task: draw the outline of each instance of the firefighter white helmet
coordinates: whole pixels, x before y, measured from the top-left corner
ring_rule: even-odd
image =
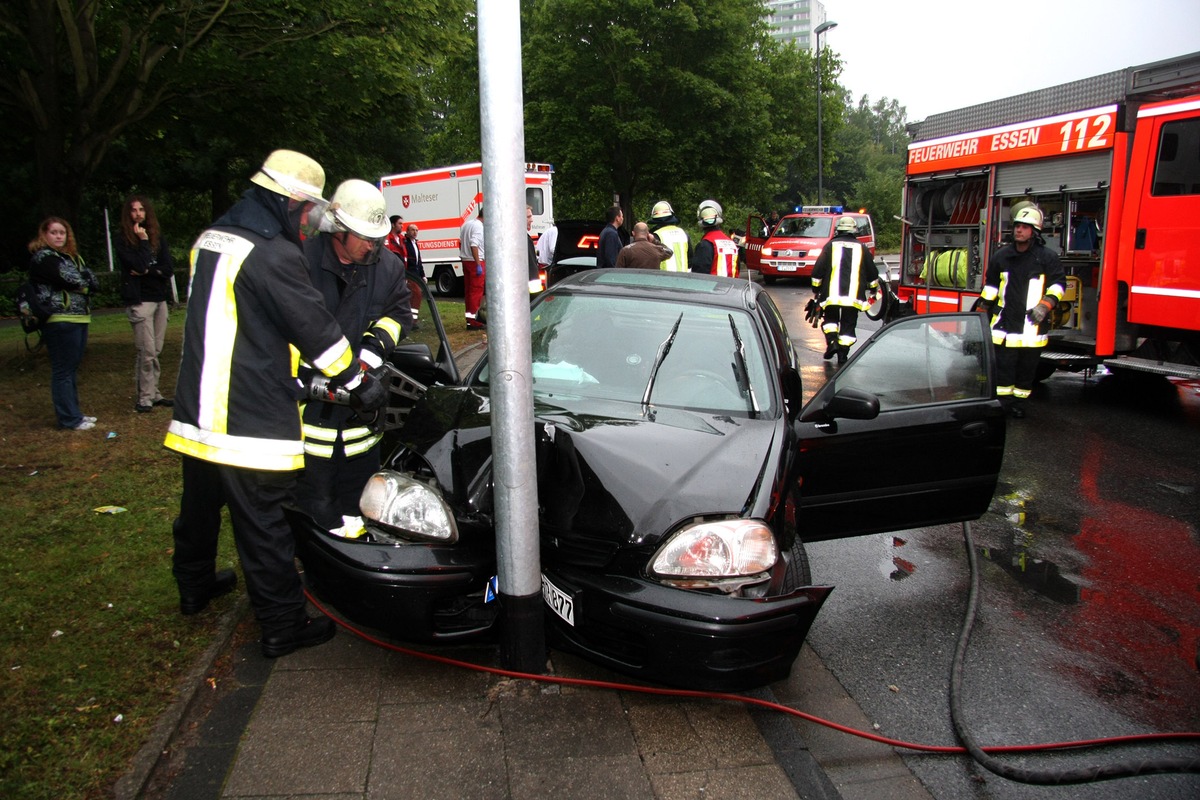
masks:
[[[857,224],[854,218],[850,216],[842,216],[836,221],[835,230],[838,233],[854,233],[857,229]]]
[[[1038,231],[1042,231],[1043,219],[1042,214],[1036,206],[1031,204],[1022,207],[1014,213],[1012,220],[1014,225],[1020,223],[1028,224]]]
[[[723,210],[720,204],[716,200],[708,199],[701,202],[697,211],[697,218],[699,223],[704,226],[710,227],[717,226],[723,223]]]
[[[673,209],[669,202],[663,200],[658,202],[653,206],[651,214],[651,219],[657,219],[669,217],[674,215]]]
[[[386,210],[386,203],[380,189],[368,182],[357,179],[350,179],[340,184],[334,192],[326,213],[338,230],[348,231],[364,239],[373,240],[385,238],[392,229]]]
[[[251,182],[278,194],[297,200],[311,202],[323,207],[326,202],[322,196],[325,180],[324,170],[316,161],[307,156],[292,150],[279,149],[272,152],[255,175],[251,177]]]

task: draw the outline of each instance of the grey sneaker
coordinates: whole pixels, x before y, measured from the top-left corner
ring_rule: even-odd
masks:
[[[95,416],[86,416],[86,415],[82,417],[84,422],[96,423],[98,420]]]
[[[95,427],[95,422],[85,418],[70,430],[83,431],[90,430]]]

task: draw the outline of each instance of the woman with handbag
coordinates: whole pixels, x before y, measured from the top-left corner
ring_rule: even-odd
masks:
[[[59,429],[89,430],[95,427],[96,418],[82,414],[79,405],[76,374],[86,348],[90,318],[90,294],[99,288],[98,281],[79,255],[73,231],[67,221],[58,217],[48,217],[39,225],[37,237],[27,245],[31,255],[29,270],[30,278],[37,286],[39,300],[51,313],[41,329],[51,363],[51,395]]]

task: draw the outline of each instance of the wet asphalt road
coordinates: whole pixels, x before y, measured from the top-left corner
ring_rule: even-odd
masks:
[[[1037,387],[1026,420],[1010,420],[1001,483],[988,515],[972,525],[981,576],[979,612],[966,664],[963,698],[967,724],[981,745],[1053,742],[1152,732],[1200,731],[1200,676],[1197,659],[1200,619],[1200,386],[1059,373]],[[928,744],[954,744],[948,700],[949,675],[970,584],[961,525],[954,525],[809,545],[814,580],[837,586],[809,635],[810,644],[885,736]],[[1153,776],[1060,787],[1024,785],[991,774],[964,757],[910,753],[904,761],[936,798],[1200,798],[1200,775]],[[806,283],[779,283],[771,288],[801,355],[806,399],[824,383],[834,368],[822,359],[823,337],[803,321],[803,306],[810,294]],[[1081,754],[1004,757],[1011,763],[1040,770],[1173,756],[1200,757],[1200,743],[1111,748]],[[860,342],[880,326],[860,316]],[[886,468],[864,453],[863,469]]]

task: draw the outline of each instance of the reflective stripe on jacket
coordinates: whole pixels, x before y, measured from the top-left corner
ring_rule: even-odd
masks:
[[[814,264],[811,282],[813,291],[821,300],[822,307],[831,306],[852,307],[861,311],[869,308],[868,295],[878,289],[878,270],[870,251],[852,234],[839,234],[826,244]]]
[[[1057,255],[1046,247],[1033,243],[1022,253],[1011,243],[996,251],[989,262],[981,298],[995,304],[990,322],[994,344],[1009,347],[1044,347],[1048,342],[1049,320],[1038,326],[1030,320],[1027,313],[1046,296],[1062,301],[1066,281],[1065,274]]]
[[[713,246],[713,259],[709,269],[710,274],[727,277],[737,277],[737,259],[738,249],[736,244],[729,236],[719,229],[711,229],[701,238]]]
[[[299,401],[303,390],[296,376],[300,352],[305,354],[311,364],[329,377],[356,375],[357,365],[351,347],[310,282],[299,246],[284,237],[270,211],[249,194],[214,226],[202,234],[191,249],[191,275],[184,343],[172,420],[164,444],[169,449],[210,462],[259,470],[290,471],[304,467]],[[240,224],[222,224],[232,219]]]
[[[686,272],[690,270],[688,260],[690,243],[687,233],[677,225],[667,225],[654,231],[663,245],[672,250],[673,256],[662,262],[660,268],[666,271]]]

